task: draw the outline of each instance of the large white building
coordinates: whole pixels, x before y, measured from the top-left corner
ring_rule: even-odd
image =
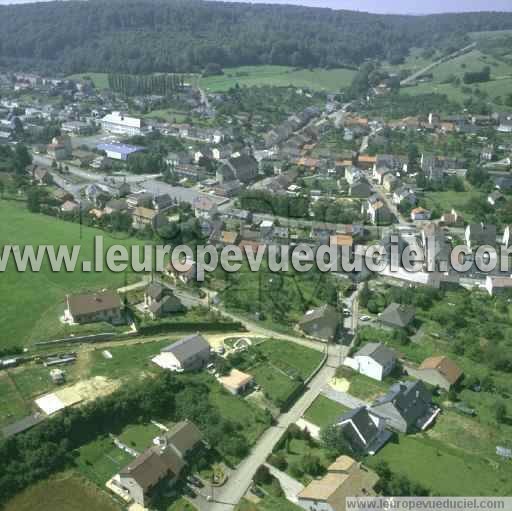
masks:
[[[142,134],[144,125],[141,119],[123,115],[121,112],[112,112],[111,114],[107,114],[101,121],[102,128],[107,132],[115,134],[133,136]]]

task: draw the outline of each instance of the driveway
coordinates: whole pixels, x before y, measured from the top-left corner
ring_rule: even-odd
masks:
[[[329,385],[325,385],[325,386],[322,390],[322,394],[326,397],[343,405],[351,409],[358,408],[362,406],[368,406],[370,404],[345,392],[334,389]]]
[[[298,503],[298,494],[305,488],[302,484],[284,472],[276,468],[271,465],[266,463],[265,465],[269,470],[274,477],[279,480],[281,486],[288,500],[294,503]]]

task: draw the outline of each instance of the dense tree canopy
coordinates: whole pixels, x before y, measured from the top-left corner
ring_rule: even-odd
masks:
[[[437,46],[447,51],[458,48],[469,31],[512,29],[512,13],[477,13],[423,16],[386,16],[347,11],[276,5],[236,4],[190,0],[92,0],[87,2],[50,2],[0,7],[0,64],[38,67],[42,70],[54,69],[65,72],[92,71],[139,73],[158,71],[175,72],[219,69],[214,65],[227,66],[263,64],[277,64],[303,67],[352,65],[361,63],[367,58],[385,58],[398,63],[413,46],[426,48]]]

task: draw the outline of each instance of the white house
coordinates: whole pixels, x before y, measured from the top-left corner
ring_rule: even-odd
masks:
[[[121,112],[115,111],[102,118],[101,123],[103,130],[114,134],[133,136],[142,134],[143,130],[143,122],[141,119],[123,115]]]
[[[345,364],[360,373],[370,378],[380,381],[392,371],[396,362],[396,356],[393,350],[390,349],[381,343],[367,343],[364,347],[359,350],[354,356],[345,360]]]

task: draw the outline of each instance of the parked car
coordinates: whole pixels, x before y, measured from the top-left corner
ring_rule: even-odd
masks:
[[[370,321],[371,318],[369,316],[365,315],[364,315],[360,317],[360,321],[365,322]]]

